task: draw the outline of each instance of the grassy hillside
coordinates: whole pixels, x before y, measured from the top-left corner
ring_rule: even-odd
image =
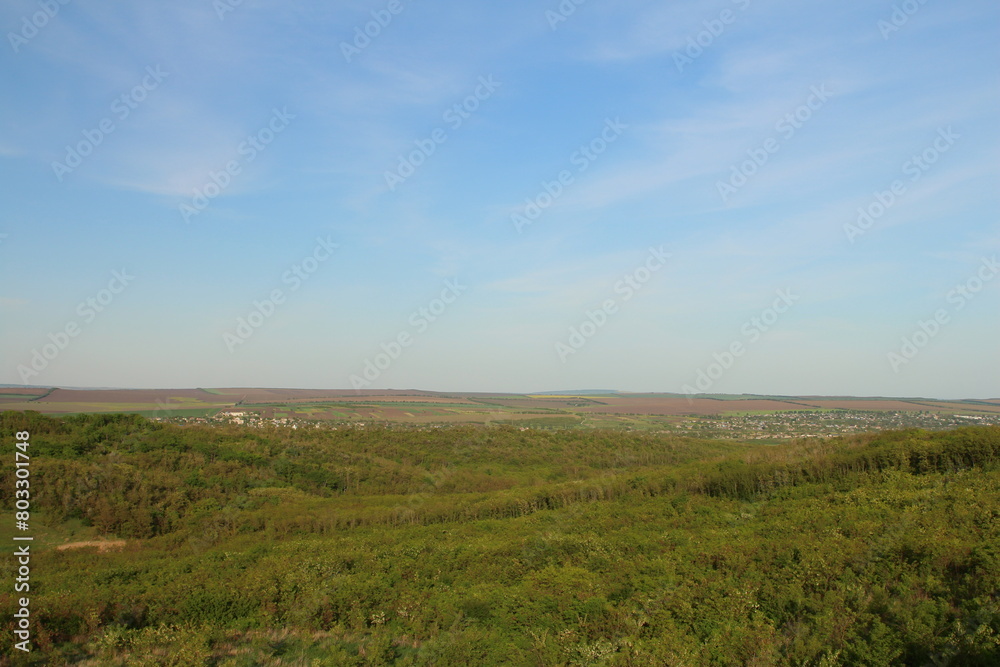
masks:
[[[0,413],[0,437],[12,444],[16,430],[30,429],[37,555],[32,560],[35,653],[7,658],[5,664],[342,665],[849,665],[994,665],[1000,657],[1000,427],[984,427],[932,433],[916,430],[767,446],[631,433],[460,427],[424,431],[365,429],[259,429],[155,424],[133,415],[96,415],[57,419],[31,413]],[[9,520],[0,527],[4,574],[14,576]],[[0,470],[0,500],[12,515],[13,468]],[[9,587],[0,596],[0,615],[11,620],[15,606]],[[124,544],[89,546],[80,543],[115,539]]]

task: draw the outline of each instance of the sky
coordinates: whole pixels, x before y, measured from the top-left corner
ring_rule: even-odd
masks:
[[[163,388],[235,386],[521,392],[578,389],[637,391],[988,398],[1000,396],[1000,150],[1000,5],[990,0],[656,2],[644,0],[373,1],[217,0],[111,3],[88,0],[7,1],[0,8],[0,86],[0,383],[52,386]]]

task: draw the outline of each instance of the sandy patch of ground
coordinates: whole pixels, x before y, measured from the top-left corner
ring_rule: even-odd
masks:
[[[121,540],[83,541],[63,544],[56,547],[58,551],[88,547],[97,547],[100,552],[104,552],[111,549],[124,547],[127,541]]]

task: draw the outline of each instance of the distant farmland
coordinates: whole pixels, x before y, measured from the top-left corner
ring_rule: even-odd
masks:
[[[462,393],[403,390],[364,391],[255,388],[167,389],[74,389],[31,387],[0,388],[0,410],[31,410],[49,414],[131,412],[150,417],[173,418],[207,418],[239,411],[265,419],[281,418],[310,421],[394,423],[419,425],[438,424],[503,424],[544,427],[613,427],[617,425],[654,427],[700,417],[806,411],[846,411],[959,414],[1000,417],[1000,399],[948,401],[902,398],[811,397],[710,395],[690,397],[673,394],[637,394],[619,393],[572,395]]]

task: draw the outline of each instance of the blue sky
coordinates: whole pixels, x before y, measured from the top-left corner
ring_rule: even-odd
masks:
[[[0,383],[139,387],[256,386],[506,391],[590,388],[648,391],[1000,397],[1000,300],[998,204],[1000,6],[988,0],[796,3],[787,0],[520,2],[314,2],[235,0],[114,3],[12,1],[0,8],[0,75],[6,95],[0,110],[0,351]]]

